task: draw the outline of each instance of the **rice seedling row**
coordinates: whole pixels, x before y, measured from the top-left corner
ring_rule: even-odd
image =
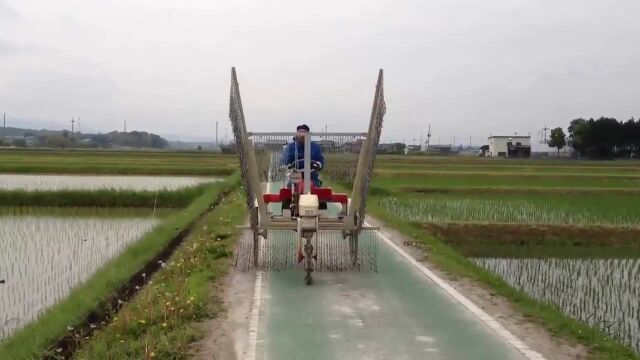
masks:
[[[522,199],[501,200],[460,198],[456,199],[441,198],[435,199],[427,197],[413,198],[383,197],[385,198],[373,200],[385,211],[412,222],[431,223],[459,222],[498,223],[547,224],[557,224],[616,225],[635,226],[640,225],[640,218],[636,212],[627,211],[623,208],[615,212],[605,212],[587,208],[565,206],[561,207],[556,204],[540,203]]]
[[[523,291],[535,299],[553,304],[566,314],[601,330],[606,334],[630,346],[640,355],[640,281],[640,259],[516,259],[494,258],[473,258],[472,261],[498,275],[513,287]]]
[[[90,277],[94,271],[118,254],[129,244],[139,239],[159,222],[150,218],[115,219],[34,217],[29,216],[21,217],[8,216],[0,218],[0,241],[3,250],[0,254],[0,276],[5,282],[0,288],[0,339],[9,336],[17,329],[36,319],[39,314],[58,301],[64,298],[74,288]]]

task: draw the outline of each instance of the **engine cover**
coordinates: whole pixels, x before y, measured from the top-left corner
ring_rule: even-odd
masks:
[[[311,194],[303,194],[299,196],[299,212],[300,216],[305,217],[313,217],[318,216],[319,212],[319,203],[317,195]]]

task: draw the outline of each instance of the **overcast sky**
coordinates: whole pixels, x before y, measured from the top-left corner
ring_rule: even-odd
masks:
[[[81,117],[81,131],[107,131],[121,128],[125,118],[131,129],[178,135],[182,140],[215,138],[215,120],[220,121],[221,132],[228,128],[228,100],[231,65],[237,67],[247,123],[253,131],[289,130],[302,121],[318,131],[326,125],[330,131],[359,131],[367,128],[378,68],[384,68],[387,111],[383,133],[384,141],[405,139],[409,144],[432,124],[432,143],[464,142],[483,143],[489,134],[537,134],[544,125],[566,127],[573,117],[613,116],[621,120],[640,116],[640,0],[484,0],[431,1],[427,0],[306,1],[114,0],[0,0],[0,112],[7,112],[10,126],[30,125],[34,120],[64,128],[72,117]]]

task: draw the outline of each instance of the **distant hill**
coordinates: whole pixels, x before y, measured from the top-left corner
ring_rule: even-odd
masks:
[[[0,139],[3,146],[36,147],[58,147],[62,148],[77,147],[100,148],[126,147],[131,148],[149,148],[162,149],[170,147],[168,141],[162,137],[156,134],[138,131],[124,132],[114,131],[103,134],[72,132],[65,130],[29,129],[9,127],[2,129],[4,139]]]

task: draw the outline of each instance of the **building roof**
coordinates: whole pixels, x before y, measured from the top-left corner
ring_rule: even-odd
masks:
[[[530,135],[526,136],[518,136],[512,135],[509,135],[505,136],[489,136],[488,139],[495,138],[526,138],[528,139],[532,137]]]

